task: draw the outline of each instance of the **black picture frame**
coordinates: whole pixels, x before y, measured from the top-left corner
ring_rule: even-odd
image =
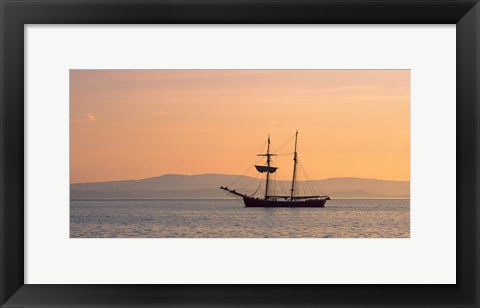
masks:
[[[479,223],[479,146],[480,116],[479,112],[480,38],[480,7],[478,1],[466,0],[341,0],[260,0],[138,0],[75,0],[0,0],[1,19],[0,126],[0,205],[1,209],[0,274],[0,306],[5,307],[127,307],[166,306],[199,307],[219,306],[298,307],[307,306],[334,307],[479,307]],[[456,24],[457,88],[456,103],[457,217],[457,284],[453,285],[32,285],[24,284],[24,61],[24,24],[162,24],[184,24],[375,24]]]

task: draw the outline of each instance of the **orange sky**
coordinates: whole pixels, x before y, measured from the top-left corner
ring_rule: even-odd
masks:
[[[247,160],[253,157],[270,132],[273,150],[285,143],[299,130],[299,155],[311,180],[335,177],[356,177],[398,180],[410,180],[410,70],[70,70],[71,183],[145,178],[169,173],[186,174],[217,173],[232,174]],[[290,174],[291,156],[284,164],[280,156],[277,162],[285,175]],[[288,143],[280,152],[292,152],[293,143]]]

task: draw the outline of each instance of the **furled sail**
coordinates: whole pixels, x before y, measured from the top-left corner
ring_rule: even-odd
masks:
[[[278,169],[277,167],[273,167],[263,166],[255,165],[256,170],[261,173],[267,172],[270,173],[276,173],[274,172]]]

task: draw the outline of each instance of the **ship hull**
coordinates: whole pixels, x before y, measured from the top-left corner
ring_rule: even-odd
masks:
[[[269,200],[244,197],[243,200],[246,207],[263,207],[274,208],[297,207],[314,208],[318,208],[325,207],[325,202],[326,204],[327,199],[308,200],[302,201],[287,201]]]

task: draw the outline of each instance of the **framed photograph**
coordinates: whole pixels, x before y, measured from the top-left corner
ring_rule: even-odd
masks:
[[[477,1],[266,1],[65,1],[3,1],[1,5],[1,119],[0,189],[1,222],[0,307],[215,306],[452,307],[479,307],[479,143],[480,7]]]
[[[282,70],[266,69],[220,70],[216,69],[176,70],[167,69],[133,70],[74,70],[69,71],[70,92],[70,238],[363,238],[410,238],[409,182],[410,140],[410,70]],[[264,140],[251,141],[262,131]]]

